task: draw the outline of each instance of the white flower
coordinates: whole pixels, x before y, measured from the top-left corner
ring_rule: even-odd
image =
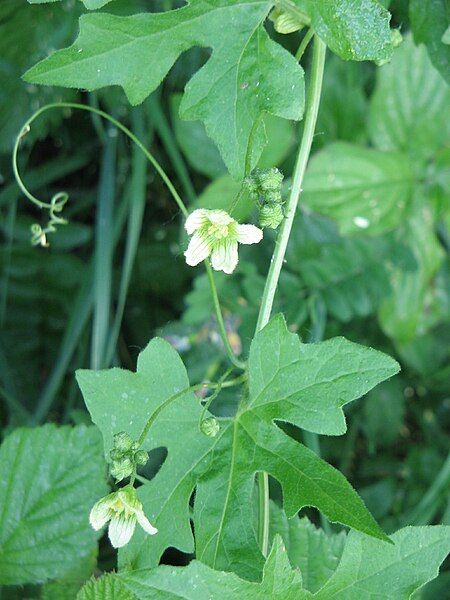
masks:
[[[137,497],[136,490],[129,485],[100,499],[93,507],[90,513],[89,520],[91,525],[95,530],[99,530],[110,520],[108,533],[112,546],[116,548],[120,548],[129,542],[134,532],[137,521],[145,532],[151,535],[156,534],[158,530],[152,526],[144,514],[142,504]]]
[[[223,271],[228,274],[232,273],[238,264],[238,243],[247,244],[259,243],[263,236],[263,231],[253,225],[237,223],[227,212],[220,210],[196,209],[188,217],[185,224],[185,228],[188,234],[192,236],[185,254],[187,265],[195,266],[210,256],[213,269]]]

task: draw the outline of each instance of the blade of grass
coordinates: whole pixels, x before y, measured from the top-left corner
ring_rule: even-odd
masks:
[[[141,233],[146,197],[146,180],[148,161],[136,145],[133,150],[132,165],[132,176],[130,186],[126,193],[129,198],[129,209],[127,237],[122,266],[117,306],[107,345],[105,361],[107,367],[111,364],[116,348],[126,302],[128,290]],[[138,107],[131,112],[132,124],[132,129],[139,139],[145,139],[149,137],[145,130],[145,121],[143,107]]]
[[[31,424],[38,424],[44,422],[55,401],[58,392],[69,368],[70,362],[92,312],[94,293],[94,257],[86,273],[84,282],[75,300],[71,312],[71,316],[66,329],[55,365],[37,402],[35,414],[31,420]],[[113,247],[115,248],[122,234],[128,209],[128,201],[124,197],[115,216],[113,232]]]
[[[114,204],[117,158],[117,129],[108,128],[102,158],[95,227],[94,280],[94,311],[93,316],[90,365],[92,369],[96,370],[105,366],[106,345],[108,336],[111,304],[112,282],[113,252],[112,234],[114,213]]]
[[[170,126],[161,106],[158,94],[153,94],[149,99],[149,118],[162,142],[169,158],[176,173],[184,192],[190,203],[194,202],[196,198],[196,193],[189,175],[189,173],[174,137]]]
[[[11,203],[7,215],[5,227],[6,232],[4,248],[3,275],[0,302],[0,325],[3,326],[7,307],[9,282],[11,262],[12,248],[14,236],[14,231],[17,212],[17,199],[14,199]]]

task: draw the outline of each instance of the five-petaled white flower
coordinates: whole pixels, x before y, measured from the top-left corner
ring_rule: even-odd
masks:
[[[91,525],[95,530],[99,530],[110,520],[108,533],[112,546],[116,548],[120,548],[129,542],[134,532],[137,521],[145,532],[151,535],[156,534],[158,530],[152,526],[144,514],[142,505],[137,496],[136,491],[132,486],[129,485],[100,499],[93,507],[90,513],[89,520]]]
[[[188,234],[192,236],[185,254],[187,265],[195,266],[210,256],[213,269],[223,271],[228,274],[232,273],[238,264],[238,243],[247,244],[253,244],[261,241],[263,234],[262,230],[251,224],[238,224],[227,212],[220,210],[196,209],[188,217],[185,224],[185,228]]]

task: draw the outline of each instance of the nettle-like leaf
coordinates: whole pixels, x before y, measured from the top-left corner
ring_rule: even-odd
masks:
[[[350,532],[341,561],[336,571],[321,590],[314,596],[321,600],[359,600],[363,598],[377,597],[389,600],[404,600],[410,598],[415,591],[438,575],[439,567],[450,551],[450,526],[429,526],[427,527],[407,527],[398,531],[391,536],[394,545],[383,544],[376,540]]]
[[[123,17],[100,13],[81,16],[79,37],[71,47],[55,53],[28,71],[24,78],[29,82],[93,90],[110,85],[121,85],[132,105],[140,103],[159,85],[180,54],[194,46],[212,48],[212,55],[205,65],[195,74],[187,85],[180,109],[182,118],[203,121],[209,136],[215,141],[230,172],[237,177],[243,176],[250,136],[252,140],[251,166],[255,166],[265,143],[265,132],[261,116],[266,112],[283,118],[297,120],[302,117],[304,102],[303,71],[291,54],[270,39],[262,24],[273,3],[266,0],[193,0],[190,4],[179,9],[157,14],[139,14],[129,17]]]
[[[447,0],[411,0],[409,7],[410,20],[415,42],[418,43],[424,43],[427,48],[431,61],[435,67],[447,81],[450,85],[450,47],[443,37],[449,26],[449,5]]]
[[[73,428],[47,425],[35,429],[19,428],[7,437],[0,448],[0,570],[0,584],[36,583],[63,576],[94,551],[98,535],[90,528],[88,519],[89,511],[96,500],[106,493],[105,464],[101,456],[101,440],[95,428],[81,426]]]
[[[348,536],[342,558],[335,572],[323,587],[313,594],[304,587],[301,570],[292,569],[284,546],[280,537],[276,537],[264,567],[262,581],[258,583],[244,581],[234,574],[216,571],[198,561],[193,561],[186,567],[161,566],[153,570],[143,570],[111,576],[123,585],[124,595],[128,590],[136,600],[147,600],[158,598],[193,600],[265,600],[269,598],[273,600],[359,600],[363,598],[382,598],[386,600],[407,600],[426,583],[436,577],[440,566],[450,550],[450,527],[442,526],[408,527],[400,530],[391,536],[396,545],[390,545],[354,532]],[[99,595],[104,588],[101,579],[95,584],[100,593],[87,594],[79,593],[78,600],[99,600],[109,596]]]
[[[364,229],[373,234],[378,234],[394,228],[402,222],[410,200],[415,177],[405,155],[394,152],[382,152],[343,142],[335,142],[316,154],[310,162],[304,182],[304,203],[311,208],[335,220],[343,233],[355,233]]]
[[[376,87],[370,103],[369,130],[373,144],[381,150],[406,152],[415,158],[426,160],[435,154],[437,149],[443,147],[448,139],[450,131],[450,121],[447,116],[450,99],[450,89],[431,63],[425,46],[415,47],[410,34],[396,51],[391,63],[379,70]]]
[[[288,332],[283,317],[277,316],[253,339],[249,360],[249,397],[232,421],[222,422],[218,436],[210,439],[200,433],[198,424],[201,408],[197,398],[187,390],[159,413],[145,440],[144,448],[166,447],[169,455],[153,480],[139,488],[139,494],[149,518],[160,530],[152,539],[138,532],[120,555],[121,565],[130,568],[155,566],[165,548],[173,546],[190,553],[194,548],[189,519],[189,500],[195,487],[194,520],[197,558],[215,568],[234,571],[250,579],[258,579],[264,566],[257,542],[252,509],[255,473],[264,470],[277,479],[283,488],[285,510],[290,517],[304,506],[317,506],[328,518],[382,539],[387,539],[345,477],[303,445],[296,442],[275,425],[276,420],[289,422],[308,430],[327,435],[344,434],[346,427],[342,407],[398,371],[398,364],[386,355],[339,338],[317,344],[301,344],[297,336]],[[140,355],[136,374],[118,368],[100,372],[79,371],[77,378],[93,420],[103,433],[106,451],[110,450],[113,433],[124,430],[138,438],[150,415],[172,396],[188,389],[187,375],[180,358],[168,343],[155,338]]]
[[[305,517],[300,519],[296,516],[290,519],[287,518],[284,512],[272,503],[270,517],[270,525],[271,533],[281,535],[287,550],[289,559],[292,566],[300,569],[304,588],[315,594],[328,580],[338,567],[344,548],[347,534],[343,531],[337,534],[332,533],[327,535],[322,529],[316,527]]]
[[[332,0],[293,0],[293,3],[310,16],[312,26],[333,52],[345,60],[389,60],[393,51],[389,26],[391,15],[377,0]]]

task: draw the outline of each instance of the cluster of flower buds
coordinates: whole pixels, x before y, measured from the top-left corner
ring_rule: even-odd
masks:
[[[268,228],[277,229],[284,217],[283,209],[282,186],[284,175],[276,168],[262,170],[256,168],[245,180],[245,184],[252,198],[258,203],[259,209],[259,222],[262,228]]]
[[[148,460],[148,454],[145,450],[140,450],[138,442],[133,441],[127,432],[121,432],[114,435],[114,444],[113,448],[110,452],[110,456],[112,463],[110,469],[111,475],[119,482],[132,475],[135,470],[137,465],[145,465]]]

